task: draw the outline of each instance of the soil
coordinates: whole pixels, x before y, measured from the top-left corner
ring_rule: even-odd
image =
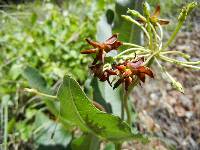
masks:
[[[138,113],[137,126],[140,131],[154,136],[153,137],[150,143],[146,145],[130,142],[132,143],[125,143],[122,149],[135,149],[142,150],[140,149],[149,150],[153,149],[162,150],[168,149],[189,150],[200,150],[200,71],[194,70],[188,68],[184,68],[164,62],[162,65],[166,67],[167,71],[184,86],[184,94],[177,91],[165,80],[166,78],[161,72],[158,67],[154,65],[153,71],[155,72],[155,79],[150,79],[141,87],[137,87],[133,92],[133,96],[131,100],[134,107]],[[192,55],[191,60],[195,61],[200,60],[200,24],[196,24],[191,32],[180,32],[175,42],[171,48],[173,50],[177,50]],[[174,58],[181,60],[178,56],[171,56]]]

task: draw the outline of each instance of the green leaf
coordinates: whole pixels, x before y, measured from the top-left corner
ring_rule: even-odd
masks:
[[[96,135],[102,138],[103,139],[105,139],[113,141],[120,141],[137,138],[145,141],[147,139],[143,138],[140,134],[134,134],[131,132],[131,128],[129,126],[126,122],[121,120],[118,116],[116,116],[109,114],[103,112],[94,107],[92,103],[87,97],[79,85],[75,80],[70,77],[66,75],[67,76],[64,76],[63,82],[59,88],[57,96],[60,101],[60,117],[64,120],[66,120],[81,128],[82,130],[87,131]]]
[[[27,79],[29,83],[30,86],[40,91],[41,92],[48,94],[53,94],[53,91],[48,88],[47,85],[47,84],[43,76],[35,69],[29,66],[25,67],[22,71],[22,73],[23,77]],[[57,116],[59,113],[59,103],[55,101],[50,101],[49,99],[45,98],[44,97],[45,102],[49,109],[53,114]]]
[[[63,128],[63,126],[59,123],[57,123],[51,120],[43,113],[39,111],[36,115],[35,122],[33,123],[34,131],[34,139],[37,144],[48,145],[55,145],[59,144],[65,146],[67,146],[70,142],[71,138],[71,134]],[[52,136],[53,134],[53,138]]]
[[[100,143],[99,139],[95,136],[91,134],[87,133],[78,138],[72,141],[72,142],[71,146],[72,150],[99,150]]]

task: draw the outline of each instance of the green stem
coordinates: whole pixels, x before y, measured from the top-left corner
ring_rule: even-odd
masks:
[[[150,22],[150,26],[152,30],[155,37],[155,43],[157,43],[157,38],[160,42],[161,40],[161,39],[159,35],[157,34],[156,30],[152,24]]]
[[[122,144],[120,143],[115,143],[115,150],[121,150]]]
[[[131,18],[130,16],[122,15],[122,17],[129,21],[133,23],[142,29],[146,36],[147,36],[148,40],[150,40],[150,38],[149,34],[145,28],[137,21]]]
[[[181,64],[195,65],[199,65],[200,63],[200,61],[193,61],[195,62],[191,61],[193,62],[187,61],[179,61],[175,59],[170,58],[162,55],[160,55],[160,58],[164,59],[164,60],[174,63],[182,65]]]
[[[160,55],[171,54],[180,54],[183,58],[187,59],[191,58],[189,57],[191,56],[180,51],[171,50],[169,51],[165,51],[160,53]]]
[[[162,48],[162,44],[163,36],[163,31],[161,26],[158,22],[157,25],[160,31],[160,41],[159,50],[163,49]]]
[[[186,62],[185,64],[184,62],[178,61],[177,60],[171,59],[167,57],[160,56],[161,59],[176,64],[176,65],[184,66],[184,67],[193,68],[194,69],[200,70],[200,67],[199,66],[193,66],[193,65],[191,65],[191,63],[194,63],[194,62]],[[195,62],[196,63],[196,62]],[[190,63],[190,64],[189,64]]]
[[[144,49],[145,48],[141,46],[136,44],[123,42],[123,45],[126,46],[131,46]]]
[[[121,119],[124,120],[124,113],[125,115],[124,110],[124,99],[122,99],[121,104]]]
[[[7,150],[7,146],[8,132],[7,133],[8,129],[8,105],[6,102],[6,105],[4,107],[4,145],[3,143],[4,147],[4,150]]]
[[[24,90],[28,92],[33,93],[37,95],[47,97],[53,99],[57,99],[57,96],[50,95],[43,93],[40,92],[35,89],[33,89],[25,88]]]
[[[131,113],[128,106],[128,93],[129,92],[125,91],[124,96],[124,108],[126,111],[127,117],[127,121],[130,126],[131,126]]]
[[[149,20],[148,22],[149,19],[147,19],[147,30],[149,34],[149,49],[153,50],[153,38],[151,29],[150,24]]]
[[[134,51],[139,51],[148,52],[148,50],[141,48],[132,48],[128,49],[122,52],[116,56],[115,55],[114,59],[118,58],[126,53],[128,53]]]
[[[164,48],[165,49],[171,44],[174,39],[181,28],[183,24],[183,21],[182,21],[180,22],[179,22],[174,31],[165,45]]]

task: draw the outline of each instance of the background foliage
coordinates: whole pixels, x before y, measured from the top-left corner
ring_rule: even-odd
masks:
[[[23,88],[29,86],[22,76],[27,77],[26,72],[24,75],[23,71],[26,66],[29,66],[30,75],[34,76],[39,70],[43,76],[41,79],[45,85],[53,86],[58,81],[62,78],[65,73],[73,75],[82,84],[88,75],[87,66],[89,59],[79,54],[79,51],[87,48],[85,40],[86,37],[95,38],[96,26],[100,16],[107,6],[103,0],[98,1],[90,0],[88,1],[73,1],[63,2],[61,6],[52,3],[46,2],[43,3],[39,2],[16,5],[2,5],[0,13],[1,22],[0,37],[0,47],[1,51],[0,62],[0,66],[1,70],[0,75],[0,92],[2,109],[0,114],[4,115],[6,111],[2,111],[7,107],[9,114],[8,121],[9,133],[11,140],[10,146],[14,142],[16,147],[32,139],[32,138],[37,139],[36,144],[47,144],[43,138],[51,139],[49,135],[43,135],[39,139],[38,136],[42,133],[51,134],[51,131],[54,132],[51,128],[55,128],[50,120],[41,111],[39,116],[37,110],[42,108],[45,109],[44,104],[38,98],[24,93]],[[59,135],[55,140],[54,144],[60,144],[60,142],[65,145],[67,141],[66,139],[62,141],[62,136]],[[41,120],[47,120],[47,124],[43,126]],[[1,122],[2,128],[5,121],[2,116]],[[36,79],[33,84],[39,82]],[[37,68],[37,70],[32,69],[30,68]]]

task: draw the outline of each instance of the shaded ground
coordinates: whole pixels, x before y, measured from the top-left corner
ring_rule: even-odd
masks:
[[[136,110],[139,114],[138,115],[139,120],[138,127],[142,132],[150,132],[154,134],[165,142],[165,144],[155,139],[149,144],[145,146],[139,145],[141,144],[131,143],[128,145],[126,149],[135,149],[129,147],[136,147],[136,149],[158,149],[160,150],[169,149],[169,145],[173,145],[172,149],[189,150],[200,150],[200,71],[196,71],[186,68],[177,67],[177,66],[164,63],[167,69],[179,82],[183,84],[185,90],[184,94],[180,93],[172,88],[170,84],[161,78],[162,75],[157,67],[152,68],[156,72],[156,76],[155,80],[147,81],[143,87],[138,87],[134,92],[132,101],[135,106]],[[183,32],[179,34],[175,43],[172,49],[177,50],[191,54],[191,60],[195,61],[200,59],[200,25],[196,25],[192,32]],[[126,143],[124,147],[126,147]]]

